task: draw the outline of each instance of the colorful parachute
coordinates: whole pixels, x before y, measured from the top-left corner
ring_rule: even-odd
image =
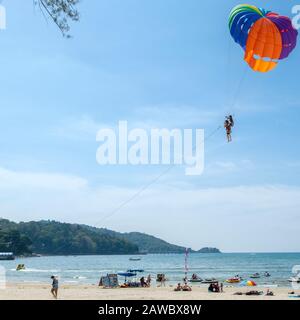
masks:
[[[293,26],[291,20],[287,17],[278,15],[278,14],[251,5],[243,4],[235,7],[231,12],[229,20],[229,24],[230,32],[233,38],[245,51],[245,55],[244,59],[254,71],[267,72],[275,68],[279,60],[286,59],[296,46],[298,33],[296,29]]]

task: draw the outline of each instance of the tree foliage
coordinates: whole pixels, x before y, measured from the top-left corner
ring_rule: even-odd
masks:
[[[138,246],[128,241],[115,236],[104,234],[100,229],[92,230],[83,225],[63,223],[54,221],[22,222],[17,224],[0,218],[0,227],[4,233],[11,232],[12,229],[15,234],[10,234],[10,246],[2,249],[10,249],[5,251],[13,251],[16,255],[28,253],[29,250],[35,253],[51,255],[90,255],[113,254],[134,254],[139,252]],[[28,246],[19,247],[20,243]],[[7,236],[3,242],[8,242]]]
[[[26,255],[31,254],[31,251],[29,247],[30,247],[31,243],[30,239],[26,236],[21,234],[19,231],[13,228],[3,229],[1,227],[0,232],[0,252],[12,252],[16,255]]]
[[[79,2],[79,0],[35,0],[35,4],[38,5],[45,16],[49,16],[54,22],[60,30],[65,37],[70,37],[69,33],[70,29],[70,22],[75,20],[75,22],[79,20],[79,13],[77,9],[77,5]]]

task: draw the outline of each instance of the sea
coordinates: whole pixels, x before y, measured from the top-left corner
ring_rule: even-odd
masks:
[[[86,256],[47,256],[27,258],[18,258],[13,261],[0,261],[0,269],[5,270],[7,282],[25,283],[50,283],[50,278],[53,274],[59,277],[60,283],[71,284],[92,284],[97,285],[101,276],[105,276],[109,273],[123,273],[130,269],[140,269],[145,271],[138,273],[137,278],[151,274],[154,285],[157,273],[164,273],[170,284],[181,282],[187,272],[189,278],[194,272],[204,279],[211,278],[215,278],[222,282],[238,274],[246,280],[250,280],[250,276],[255,273],[261,273],[261,278],[254,280],[258,285],[272,287],[272,286],[287,287],[291,286],[287,279],[293,276],[293,268],[300,264],[300,253],[238,253],[204,254],[195,253],[189,254],[187,261],[188,271],[185,267],[185,255],[184,254],[151,254],[138,256],[120,255]],[[21,271],[16,271],[17,264],[24,264],[26,269]],[[262,276],[265,272],[269,272],[271,276],[267,277]],[[131,261],[130,258],[140,258],[140,261]],[[122,276],[119,281],[123,281]]]

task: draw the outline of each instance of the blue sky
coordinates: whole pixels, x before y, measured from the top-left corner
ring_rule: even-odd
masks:
[[[0,31],[1,57],[0,88],[1,92],[0,123],[0,215],[13,220],[50,219],[89,224],[121,231],[138,231],[150,233],[175,243],[191,247],[216,246],[225,251],[299,251],[300,220],[299,216],[300,194],[299,176],[300,170],[298,119],[300,114],[299,101],[299,48],[285,61],[280,62],[276,70],[267,74],[252,73],[243,60],[243,52],[230,37],[227,25],[229,11],[239,1],[123,0],[80,1],[81,22],[72,25],[72,40],[64,39],[51,21],[47,22],[30,1],[3,0],[7,13],[7,30]],[[234,112],[237,121],[233,135],[234,143],[227,145],[224,132],[220,131],[205,144],[205,171],[201,177],[185,177],[184,167],[177,167],[116,213],[111,214],[117,207],[163,171],[166,167],[99,166],[96,161],[96,131],[102,127],[116,126],[119,120],[127,120],[132,127],[201,128],[208,134],[223,122],[227,111]],[[256,5],[290,16],[295,1],[252,1]],[[234,107],[232,105],[242,76],[246,71],[245,78]]]

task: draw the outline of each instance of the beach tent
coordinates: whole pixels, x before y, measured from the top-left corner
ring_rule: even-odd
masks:
[[[106,288],[115,288],[119,286],[118,279],[118,275],[116,274],[107,274],[107,276],[101,277],[99,284],[99,286],[102,286]]]

